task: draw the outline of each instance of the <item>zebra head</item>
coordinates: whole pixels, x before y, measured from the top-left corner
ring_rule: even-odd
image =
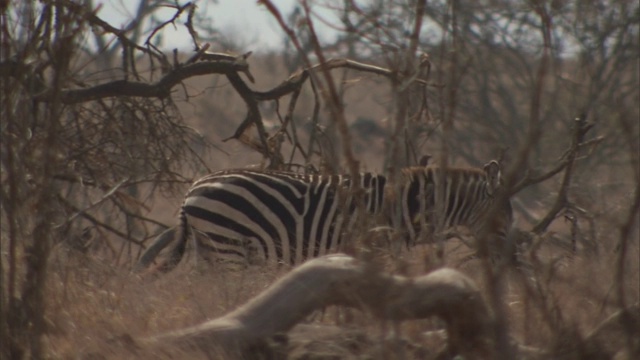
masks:
[[[487,184],[486,189],[488,196],[494,196],[497,190],[502,186],[501,171],[499,163],[495,160],[491,160],[491,161],[484,165],[483,167],[486,177]]]

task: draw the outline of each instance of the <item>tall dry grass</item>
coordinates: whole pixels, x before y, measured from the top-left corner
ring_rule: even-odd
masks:
[[[49,305],[46,316],[48,328],[47,343],[48,351],[54,358],[238,358],[248,354],[228,354],[222,350],[216,354],[205,354],[196,348],[150,348],[140,344],[143,338],[194,325],[220,316],[236,308],[262,291],[288,270],[283,269],[255,267],[242,271],[224,271],[188,259],[176,270],[163,276],[142,278],[131,274],[125,269],[115,268],[107,262],[70,249],[59,248],[54,252],[51,264],[51,279],[46,290]],[[599,240],[602,246],[601,254],[575,254],[556,247],[543,247],[538,254],[540,263],[531,274],[539,286],[534,298],[522,288],[520,276],[510,276],[504,300],[507,304],[510,335],[520,344],[544,353],[521,351],[522,358],[597,359],[619,349],[625,355],[625,348],[618,342],[614,349],[596,346],[586,340],[587,335],[616,310],[613,283],[617,255],[611,251],[616,239],[603,236]],[[393,358],[400,353],[410,359],[434,359],[445,344],[438,319],[410,321],[397,325],[384,323],[365,313],[332,308],[313,316],[297,331],[288,337],[270,339],[268,351],[284,358]],[[386,257],[382,260],[390,273],[402,267],[404,273],[416,275],[425,273],[425,260],[435,249],[424,245],[400,254],[404,263],[401,267],[400,260]],[[640,268],[637,256],[628,256],[627,273],[624,282],[629,302],[637,301]],[[470,250],[453,239],[446,246],[446,263],[453,264],[467,255]],[[484,279],[480,262],[471,260],[458,267],[481,285]],[[632,254],[638,255],[638,243],[633,241],[628,250]],[[258,358],[263,358],[258,348],[253,350]]]

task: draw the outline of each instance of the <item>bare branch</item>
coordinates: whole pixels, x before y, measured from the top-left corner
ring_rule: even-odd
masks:
[[[586,121],[587,114],[583,114],[574,120],[574,129],[571,147],[566,160],[565,172],[562,183],[554,204],[545,217],[537,224],[533,227],[532,232],[538,235],[545,231],[560,211],[566,207],[568,203],[568,194],[570,185],[572,180],[574,163],[578,152],[579,146],[584,140],[585,135],[594,125]]]
[[[74,104],[103,98],[120,96],[137,97],[146,97],[165,98],[169,96],[173,87],[188,78],[201,75],[214,74],[227,74],[245,70],[248,65],[235,62],[223,61],[216,62],[205,62],[197,63],[175,68],[161,78],[158,82],[151,84],[121,80],[111,82],[84,89],[65,90],[60,92],[59,96],[62,103],[67,104]],[[36,100],[46,102],[52,101],[53,91],[48,91],[43,94],[36,96]]]
[[[531,186],[545,181],[560,173],[573,161],[577,160],[577,158],[570,160],[568,155],[578,151],[588,146],[595,145],[604,140],[604,136],[600,136],[579,144],[577,148],[570,147],[568,151],[556,165],[542,174],[531,177],[531,173],[530,172],[517,184],[510,189],[510,196],[512,196],[524,189]]]
[[[163,5],[164,7],[168,7],[175,8],[176,12],[172,18],[162,23],[156,27],[146,39],[145,44],[149,44],[151,40],[155,35],[159,31],[163,29],[166,25],[170,24],[174,24],[175,22],[181,15],[185,10],[189,10],[189,21],[195,8],[195,6],[192,2],[188,2],[182,6],[176,5]],[[192,27],[187,26],[190,31],[193,31]]]
[[[70,1],[60,0],[51,0],[50,3],[59,6],[63,7],[80,16],[90,24],[104,29],[106,32],[114,34],[119,40],[124,48],[125,47],[136,49],[157,59],[162,63],[164,63],[164,59],[157,54],[152,52],[148,49],[137,44],[124,35],[125,31],[116,28],[96,15],[94,11],[90,11],[82,5]]]
[[[133,239],[129,236],[121,231],[110,225],[85,212],[84,210],[77,207],[66,200],[59,195],[56,195],[57,200],[65,207],[70,210],[76,213],[80,214],[81,217],[87,220],[92,223],[96,226],[103,228],[108,231],[114,234],[127,241],[133,242],[133,243],[142,247],[144,242]]]
[[[110,189],[97,201],[82,209],[71,216],[65,221],[70,222],[77,217],[85,213],[91,209],[103,203],[116,194],[119,190],[129,179],[122,179],[119,183],[115,185]]]

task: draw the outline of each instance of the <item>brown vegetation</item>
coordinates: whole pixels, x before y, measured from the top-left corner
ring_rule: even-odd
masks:
[[[279,23],[291,53],[252,54],[244,48],[241,56],[218,53],[230,46],[214,41],[217,29],[207,27],[194,3],[171,5],[175,16],[160,21],[152,15],[159,9],[157,1],[141,0],[133,21],[120,30],[102,20],[91,1],[1,2],[0,116],[1,135],[0,352],[1,358],[128,358],[269,356],[296,358],[449,358],[458,353],[469,359],[490,354],[496,358],[631,359],[640,353],[638,317],[640,294],[640,117],[638,67],[638,3],[633,1],[499,2],[436,1],[382,2],[365,6],[348,0],[334,8],[339,36],[330,44],[320,44],[316,32],[318,1],[303,1],[287,17],[270,1],[260,2]],[[426,152],[441,166],[482,163],[500,158],[515,207],[525,272],[497,271],[481,261],[460,262],[467,255],[459,240],[373,257],[367,232],[352,249],[367,277],[388,279],[396,272],[419,284],[435,267],[457,267],[477,285],[491,320],[478,334],[487,335],[488,353],[460,350],[466,336],[451,329],[451,316],[446,341],[439,334],[444,325],[433,319],[395,323],[390,317],[369,315],[387,305],[370,296],[363,311],[329,310],[284,334],[272,334],[232,355],[226,346],[207,354],[195,348],[146,346],[143,339],[204,323],[205,319],[229,319],[239,307],[287,274],[287,269],[252,269],[226,273],[186,261],[181,270],[153,280],[134,277],[128,271],[149,239],[172,222],[183,189],[197,176],[219,167],[250,164],[303,171],[348,172],[377,169],[393,179],[401,167],[416,164]],[[196,51],[188,55],[164,50],[156,39],[175,19],[181,19],[190,32]]]

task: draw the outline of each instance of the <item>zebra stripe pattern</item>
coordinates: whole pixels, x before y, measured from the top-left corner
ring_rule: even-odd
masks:
[[[449,168],[442,174],[443,169],[436,167],[416,167],[403,169],[400,187],[401,191],[400,201],[396,204],[395,211],[401,214],[396,217],[401,219],[401,228],[407,232],[408,242],[413,243],[419,242],[422,231],[432,232],[439,220],[443,230],[456,226],[466,226],[476,237],[483,231],[490,215],[495,216],[495,223],[491,231],[495,237],[494,241],[502,244],[507,242],[507,234],[511,227],[512,221],[512,208],[508,201],[499,207],[500,215],[489,214],[501,185],[499,164],[493,160],[482,169],[470,168]],[[436,208],[436,193],[444,189],[443,204],[439,211]],[[440,181],[445,181],[441,186]]]
[[[213,241],[212,246],[220,258],[235,262],[246,262],[247,249],[251,249],[259,259],[274,260],[290,264],[298,264],[309,258],[323,255],[329,250],[339,247],[343,226],[346,220],[355,221],[356,203],[352,194],[352,182],[349,176],[338,175],[326,176],[246,170],[218,172],[197,181],[187,193],[183,208],[191,226],[206,234]],[[365,191],[364,204],[367,211],[374,214],[380,211],[383,201],[384,177],[371,174],[361,174],[359,187]]]
[[[189,235],[204,234],[204,241],[195,241],[198,246],[211,251],[216,258],[232,262],[253,263],[253,259],[290,264],[298,264],[309,258],[320,256],[339,249],[345,230],[351,229],[360,215],[358,210],[363,209],[370,215],[381,215],[387,225],[394,223],[393,219],[400,219],[400,223],[393,227],[406,232],[407,243],[414,244],[420,238],[425,227],[432,232],[435,221],[436,192],[444,188],[444,212],[443,223],[445,228],[460,225],[467,226],[473,233],[480,230],[487,211],[492,205],[495,192],[500,188],[500,175],[498,163],[493,161],[483,169],[449,168],[444,171],[436,166],[405,168],[396,187],[388,183],[384,176],[368,173],[360,174],[356,180],[361,191],[354,194],[354,180],[348,175],[304,175],[285,172],[249,170],[225,170],[207,176],[195,182],[187,194],[181,210],[181,223],[159,236],[143,255],[137,266],[137,270],[145,268],[152,262],[161,249],[176,241],[167,270],[174,266],[183,255]],[[495,232],[498,242],[506,241],[506,234],[511,224],[511,206],[505,204],[499,227]]]

